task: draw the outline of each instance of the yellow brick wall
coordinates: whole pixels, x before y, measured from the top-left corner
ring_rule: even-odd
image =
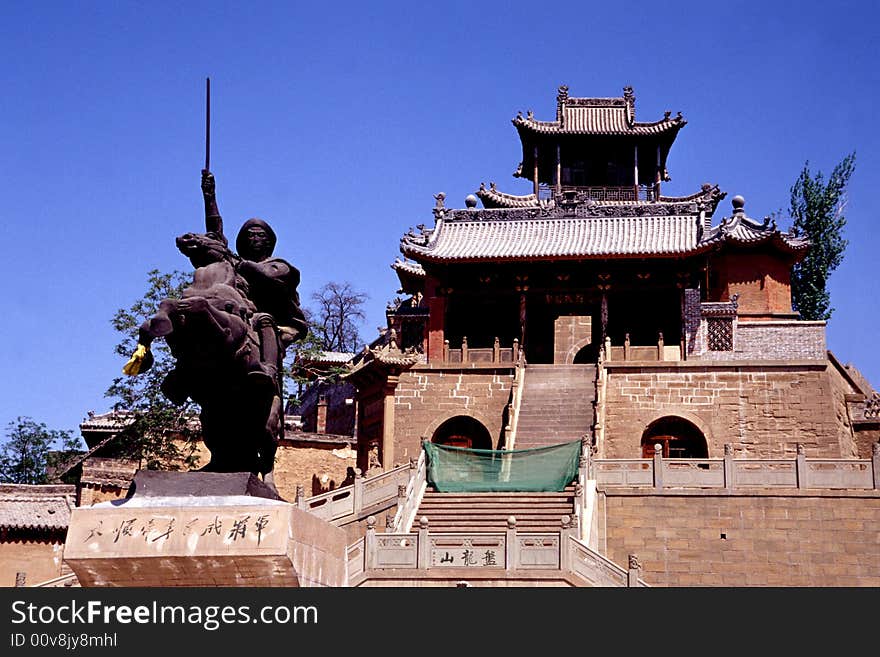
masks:
[[[880,586],[880,492],[823,492],[790,495],[763,493],[737,495],[691,494],[640,494],[629,488],[629,494],[608,491],[600,497],[600,546],[605,544],[609,558],[626,568],[629,554],[636,554],[642,565],[642,578],[653,586]]]
[[[17,571],[26,573],[26,586],[31,586],[60,576],[62,572],[63,537],[49,540],[17,540],[13,538],[5,538],[0,541],[0,587],[15,587]]]

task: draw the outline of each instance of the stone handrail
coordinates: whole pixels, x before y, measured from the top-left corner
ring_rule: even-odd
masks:
[[[657,452],[651,459],[593,459],[592,466],[596,484],[601,487],[623,486],[627,487],[680,488],[715,488],[729,490],[740,488],[854,489],[861,490],[880,490],[880,445],[874,444],[872,459],[807,459],[802,445],[798,445],[798,453],[795,459],[733,459],[731,445],[725,445],[725,456],[721,459],[677,459],[663,458]]]
[[[565,540],[563,548],[566,560],[563,565],[568,570],[591,583],[594,586],[647,587],[650,586],[638,577],[641,568],[636,555],[629,555],[628,569],[623,569],[612,561],[591,548],[573,535],[568,535]]]
[[[519,351],[517,355],[516,366],[514,372],[514,377],[511,386],[510,400],[508,404],[508,422],[504,429],[504,441],[505,449],[511,450],[515,448],[516,435],[518,426],[518,419],[521,406],[523,385],[525,373],[525,366],[523,352]]]
[[[617,362],[624,361],[648,362],[682,361],[681,345],[677,344],[666,345],[662,332],[657,335],[657,344],[645,345],[633,345],[630,340],[630,336],[626,333],[622,346],[612,345],[610,339],[606,338],[603,358],[608,361]]]
[[[77,576],[73,573],[69,573],[31,586],[36,587],[79,587],[80,585]]]
[[[362,538],[347,547],[346,554],[347,580],[349,582],[363,573],[365,561],[364,557],[365,551],[365,539]]]
[[[421,518],[415,532],[377,533],[375,517],[370,516],[367,521],[367,532],[365,538],[364,569],[368,570],[393,568],[423,570],[449,568],[485,567],[502,570],[560,569],[560,532],[519,532],[516,528],[516,520],[510,517],[507,531],[475,532],[446,532],[428,533],[428,518]],[[570,531],[570,519],[565,517],[566,524],[562,531]]]
[[[366,536],[348,549],[350,577],[384,570],[441,571],[447,568],[476,568],[499,571],[561,571],[572,574],[596,586],[647,586],[638,576],[640,569],[636,557],[630,556],[629,570],[621,568],[577,539],[569,517],[562,517],[559,532],[521,532],[517,530],[515,517],[509,518],[507,531],[473,532],[429,532],[427,518],[422,518],[416,532],[393,532],[377,533],[375,517],[369,516]]]
[[[464,336],[459,348],[451,348],[448,340],[444,340],[443,363],[462,364],[474,363],[489,364],[502,364],[506,366],[513,366],[519,361],[520,347],[518,339],[514,339],[511,347],[502,349],[498,338],[495,339],[492,347],[472,347],[468,345],[468,338]]]
[[[399,497],[399,504],[390,529],[395,532],[409,532],[411,528],[417,511],[427,486],[426,474],[427,470],[427,460],[426,451],[422,448],[418,460],[410,463],[411,473],[402,496]]]
[[[355,483],[307,498],[303,498],[301,486],[297,488],[296,504],[300,509],[310,512],[329,522],[339,521],[350,517],[355,518],[371,507],[395,500],[398,496],[398,487],[409,482],[412,465],[404,464],[372,477],[366,478],[356,469]]]

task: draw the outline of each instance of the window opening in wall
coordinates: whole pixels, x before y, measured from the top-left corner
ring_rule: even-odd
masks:
[[[707,318],[708,349],[711,351],[733,351],[733,321],[729,318]]]

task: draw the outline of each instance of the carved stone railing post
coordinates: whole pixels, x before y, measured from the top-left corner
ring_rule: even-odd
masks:
[[[659,331],[658,335],[657,350],[657,361],[664,361],[664,340],[663,333]]]
[[[375,568],[377,563],[376,524],[376,517],[371,515],[367,519],[367,527],[365,537],[365,569],[369,570]]]
[[[581,452],[579,462],[579,481],[583,484],[592,477],[592,446],[590,436],[589,434],[583,434],[581,441]]]
[[[304,489],[302,485],[298,484],[296,488],[295,499],[295,504],[298,508],[302,510],[306,510],[305,500],[304,495]]]
[[[663,469],[662,450],[662,446],[660,443],[656,443],[654,447],[653,464],[653,482],[655,488],[663,488]]]
[[[406,500],[406,485],[402,484],[398,485],[397,500],[397,515],[401,517],[403,507],[405,506]]]
[[[724,482],[724,487],[727,491],[731,491],[734,487],[733,473],[734,471],[733,455],[732,446],[729,444],[725,444],[724,447],[723,472]]]
[[[629,359],[630,339],[630,334],[626,332],[623,347],[623,360],[625,361]]]
[[[463,335],[461,345],[461,357],[462,363],[468,363],[468,346],[467,337]]]
[[[505,543],[505,566],[506,570],[513,570],[517,569],[519,562],[519,556],[516,535],[517,535],[516,526],[517,522],[514,516],[507,517],[507,525]]]
[[[611,361],[612,359],[611,338],[606,336],[604,343],[604,355],[603,357],[605,361]]]
[[[355,514],[359,514],[363,506],[363,495],[364,479],[363,474],[360,468],[355,468],[355,477],[353,483],[352,499],[353,501],[353,510]]]
[[[572,569],[570,543],[570,537],[575,536],[576,529],[573,525],[572,519],[569,515],[564,515],[561,520],[561,526],[559,544],[560,553],[559,558],[560,569],[564,572],[571,572]]]
[[[880,442],[872,444],[872,464],[873,486],[874,489],[880,489]]]
[[[641,569],[641,565],[636,554],[629,554],[628,559],[627,586],[630,587],[636,587],[640,585],[638,583]]]
[[[495,337],[493,345],[493,362],[496,363],[500,362],[501,358],[500,345],[499,337]]]
[[[443,362],[448,362],[449,360],[449,340],[445,339],[443,343],[443,359],[442,357]]]
[[[431,552],[430,547],[428,526],[429,522],[427,516],[422,516],[419,521],[417,549],[417,569],[428,569],[430,566],[430,558]]]
[[[797,446],[796,469],[797,488],[805,488],[807,485],[807,474],[805,449],[803,444],[798,443]]]

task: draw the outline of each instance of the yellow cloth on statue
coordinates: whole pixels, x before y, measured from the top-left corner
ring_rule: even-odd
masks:
[[[123,373],[127,375],[133,376],[138,374],[142,363],[148,351],[148,347],[142,344],[139,344],[133,355],[123,368]]]

